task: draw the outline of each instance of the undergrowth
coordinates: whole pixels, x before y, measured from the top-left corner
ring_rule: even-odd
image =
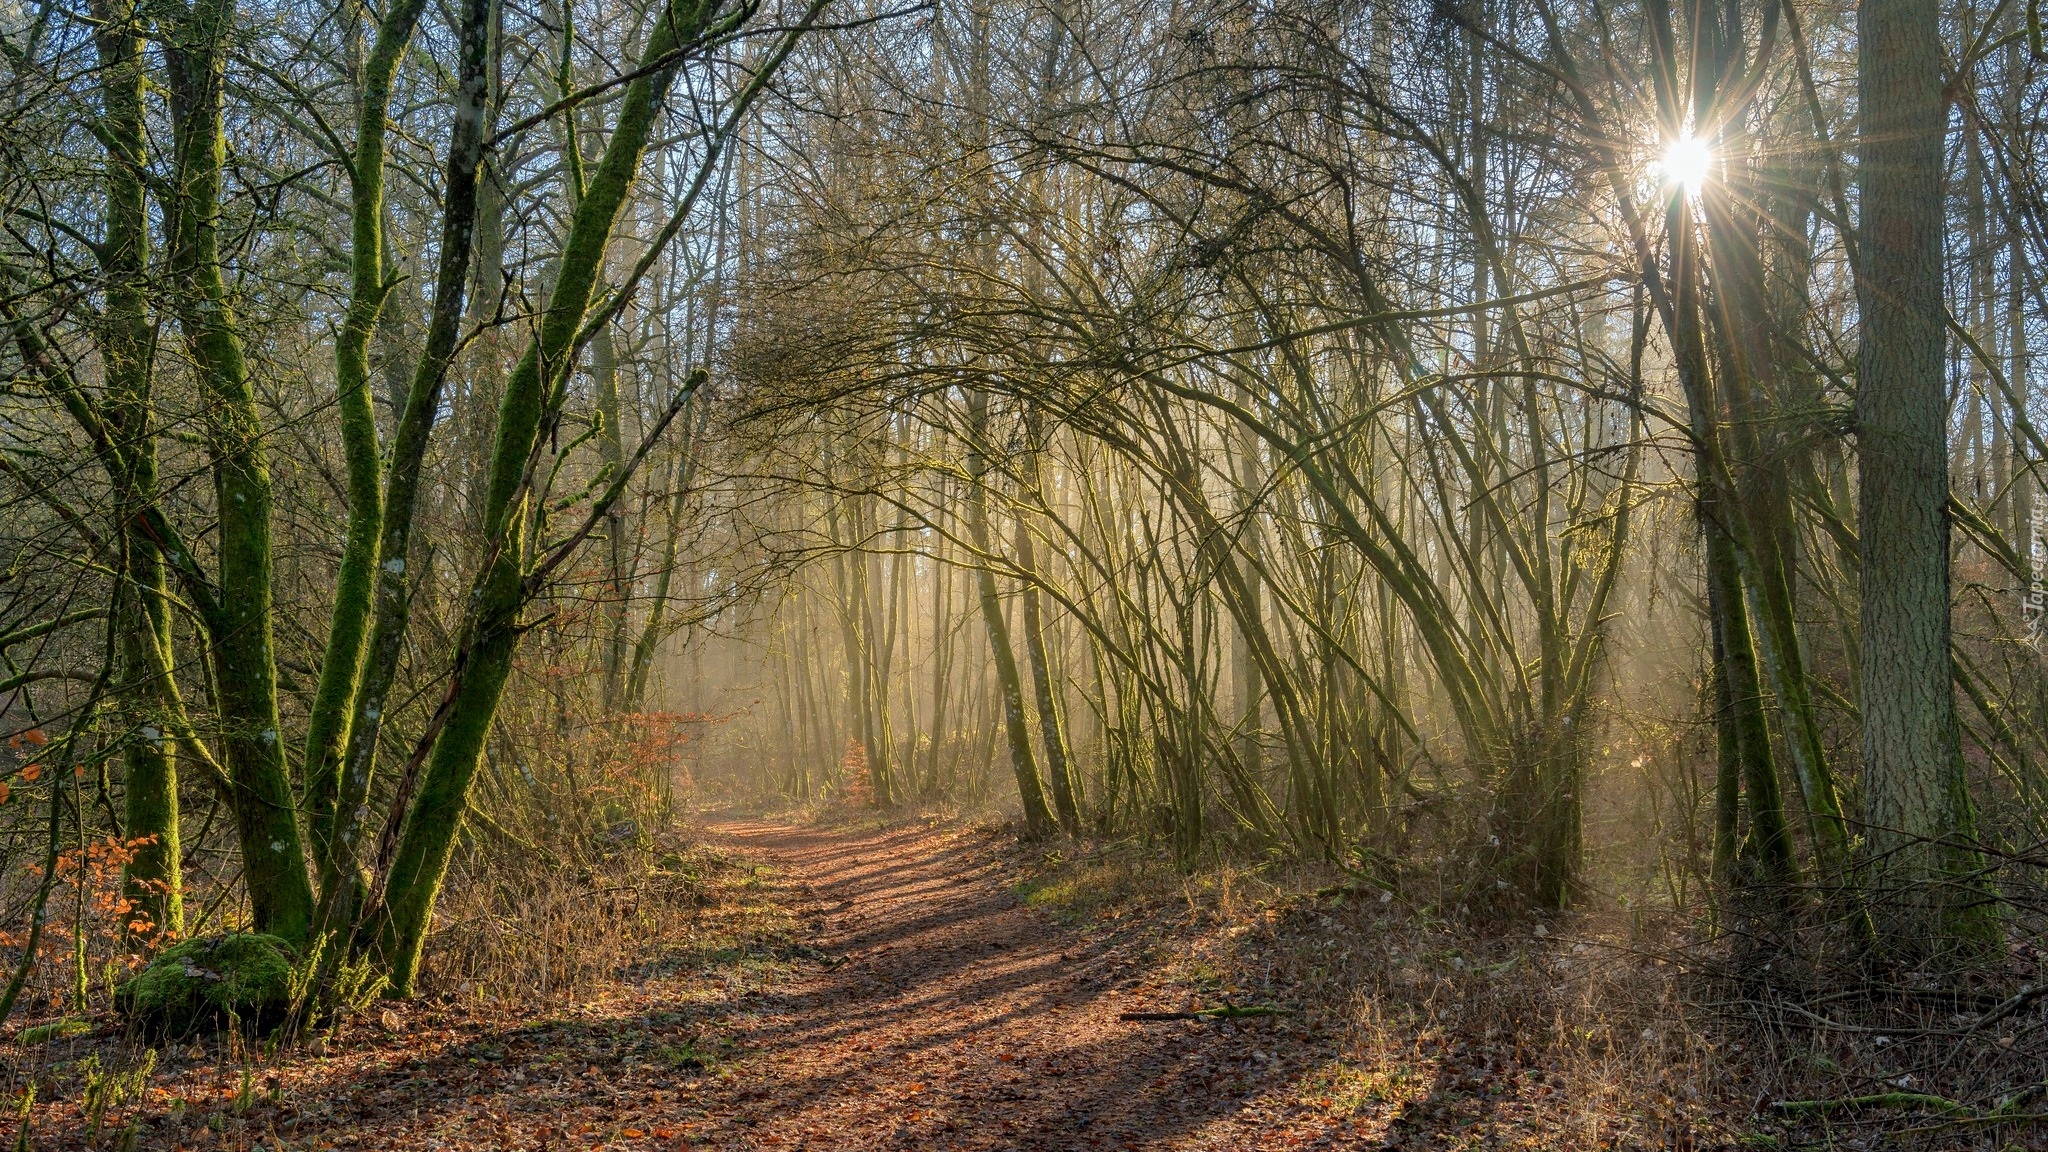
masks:
[[[808,959],[769,870],[702,846],[678,825],[592,851],[581,866],[564,868],[537,852],[470,859],[451,871],[413,1003],[364,1002],[360,1016],[290,1038],[281,1033],[260,1039],[234,1030],[165,1040],[126,1029],[101,994],[79,1007],[67,996],[46,999],[18,1015],[0,1053],[0,1100],[12,1104],[13,1120],[0,1135],[0,1148],[115,1148],[177,1147],[196,1123],[223,1146],[264,1147],[286,1083],[328,1060],[372,1053],[430,1020],[516,1029],[608,1001],[632,1002],[652,980],[688,979],[676,1002],[717,1001],[759,986]],[[649,1052],[678,1073],[713,1073],[733,1054],[718,1036],[708,1034]],[[193,1098],[193,1082],[220,1085]]]
[[[1708,932],[1704,916],[1595,905],[1558,915],[1469,916],[1427,875],[1398,877],[1301,864],[1215,861],[1192,875],[1177,875],[1165,854],[1134,841],[1016,851],[1018,898],[1062,921],[1143,936],[1185,1009],[1269,1004],[1285,1012],[1275,1028],[1318,1054],[1293,1089],[1300,1102],[1340,1115],[1379,1113],[1405,1147],[1440,1146],[1445,1132],[1486,1133],[1487,1147],[1636,1148],[2020,1149],[2048,1147],[2048,1135],[2010,1100],[2043,1078],[2048,1027],[2039,1002],[1975,1030],[1987,1010],[1937,1012],[1909,998],[1831,996],[1828,1017],[1791,1001],[1731,1003],[1725,979],[1730,948]]]

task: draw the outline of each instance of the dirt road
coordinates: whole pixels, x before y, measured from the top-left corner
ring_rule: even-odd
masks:
[[[732,820],[707,829],[739,854],[772,864],[812,943],[835,964],[746,998],[726,1023],[739,1053],[724,1099],[711,1098],[695,1137],[718,1147],[838,1149],[1240,1149],[1379,1145],[1344,1137],[1329,1119],[1276,1102],[1300,1070],[1295,1049],[1258,1025],[1241,1029],[1204,1022],[1124,1023],[1120,1012],[1179,1007],[1129,960],[1131,942],[1062,925],[1019,902],[977,843],[945,830],[903,829],[863,833]]]

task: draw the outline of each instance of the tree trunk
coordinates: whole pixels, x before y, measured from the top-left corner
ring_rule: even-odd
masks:
[[[335,343],[337,398],[349,507],[342,556],[318,684],[309,714],[303,763],[316,860],[327,860],[333,808],[338,792],[365,640],[374,607],[374,582],[384,510],[378,440],[370,378],[369,348],[393,282],[387,279],[383,227],[386,129],[393,81],[425,1],[405,0],[390,7],[378,29],[371,54],[362,71],[358,95],[356,148],[351,161],[351,293]]]
[[[1859,441],[1863,727],[1867,835],[1875,892],[1872,908],[1881,953],[1901,963],[1957,962],[1994,941],[1998,919],[1972,876],[1978,861],[1951,677],[1943,255],[1943,152],[1946,123],[1939,5],[1933,0],[1866,0],[1859,9],[1860,197],[1858,292],[1861,331],[1856,419]]]
[[[243,865],[243,878],[257,929],[294,941],[303,940],[312,923],[313,901],[280,730],[272,626],[272,489],[264,445],[264,432],[219,257],[220,194],[225,155],[222,115],[224,68],[234,15],[233,0],[201,0],[164,29],[177,183],[171,190],[169,250],[173,304],[210,413],[205,437],[212,465],[218,522],[218,604],[207,625],[225,761]]]
[[[125,869],[124,894],[140,915],[131,919],[176,935],[182,931],[178,781],[172,736],[180,706],[168,672],[172,665],[172,625],[163,557],[141,525],[139,512],[156,501],[157,472],[146,290],[149,225],[143,178],[147,147],[144,113],[145,76],[141,19],[132,0],[104,0],[93,7],[103,106],[101,139],[106,150],[106,219],[101,261],[107,284],[100,339],[109,421],[124,458],[110,466],[119,504],[125,579],[116,596],[125,693],[135,732],[124,745],[126,837],[140,842]]]
[[[627,518],[623,503],[615,504],[605,519],[605,567],[602,701],[607,714],[620,709],[628,661],[627,634],[632,582],[632,556],[626,540]],[[604,324],[591,338],[591,371],[597,387],[598,412],[603,424],[598,440],[605,472],[615,477],[625,464],[616,347],[610,324]]]
[[[410,994],[434,905],[463,817],[471,781],[512,663],[525,587],[518,528],[524,523],[529,465],[553,397],[568,373],[617,216],[631,189],[663,99],[679,66],[676,50],[697,40],[714,14],[716,0],[680,0],[655,18],[642,61],[644,72],[624,88],[616,127],[570,225],[554,283],[536,333],[504,387],[483,509],[487,550],[465,612],[458,657],[438,734],[434,737],[385,880],[384,914],[376,949],[398,995]]]
[[[404,409],[393,434],[385,482],[373,622],[349,709],[349,737],[343,763],[331,784],[335,801],[328,807],[328,827],[315,832],[325,851],[320,861],[322,924],[345,925],[354,922],[360,886],[359,836],[364,826],[384,715],[409,626],[411,577],[408,564],[423,461],[439,410],[447,369],[457,347],[478,213],[480,175],[488,98],[486,93],[489,0],[464,0],[460,37],[457,90],[445,180],[444,211],[434,299],[425,345],[413,373]]]
[[[695,427],[687,425],[672,476],[672,488],[661,562],[657,570],[647,618],[633,649],[621,707],[628,712],[638,712],[642,706],[655,655],[664,633],[665,617],[677,560],[682,521],[693,476],[693,449],[707,415],[699,418]],[[702,410],[705,402],[692,398],[691,405]]]
[[[999,689],[1010,757],[1023,807],[1026,838],[1043,839],[1052,833],[1056,824],[1047,803],[1031,745],[1021,681],[992,567],[994,560],[988,518],[986,476],[988,468],[985,454],[988,431],[987,394],[981,388],[968,390],[969,418],[967,528],[976,554],[974,561],[979,600]]]
[[[1021,590],[1021,625],[1033,682],[1034,696],[1053,800],[1061,829],[1069,836],[1078,835],[1080,828],[1079,783],[1075,773],[1058,690],[1045,641],[1039,591],[1034,581],[1039,577],[1035,544],[1025,518],[1018,516],[1013,534],[1020,568],[1028,575]],[[1036,496],[1038,436],[1035,427],[1028,433],[1026,483]]]

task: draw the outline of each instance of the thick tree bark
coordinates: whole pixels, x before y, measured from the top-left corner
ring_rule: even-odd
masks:
[[[1947,419],[1943,272],[1945,99],[1943,95],[1940,9],[1936,0],[1866,0],[1859,9],[1860,197],[1857,280],[1860,326],[1857,409],[1860,497],[1863,752],[1872,907],[1881,952],[1901,962],[1952,959],[1980,949],[1994,938],[1998,921],[1971,876],[1977,865],[1973,812],[1964,770],[1951,675]]]

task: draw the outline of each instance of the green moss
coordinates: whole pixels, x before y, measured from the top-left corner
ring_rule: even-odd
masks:
[[[82,1017],[66,1017],[56,1021],[24,1029],[16,1040],[21,1047],[28,1047],[86,1034],[93,1030],[90,1021]]]
[[[115,991],[118,1010],[149,1031],[173,1036],[234,1023],[261,1031],[284,1021],[291,1006],[295,956],[289,945],[278,937],[254,933],[235,933],[183,942],[163,952],[148,967]]]
[[[1110,917],[1129,906],[1169,895],[1179,885],[1170,883],[1156,861],[1111,850],[1069,862],[1049,855],[1047,865],[1015,885],[1015,893],[1023,904],[1047,912],[1064,923],[1079,924]]]

